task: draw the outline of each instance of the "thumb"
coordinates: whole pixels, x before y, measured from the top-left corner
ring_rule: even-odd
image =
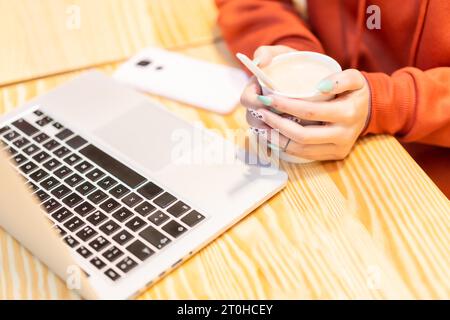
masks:
[[[352,91],[361,89],[366,83],[365,77],[356,69],[349,69],[333,74],[320,81],[316,88],[323,93],[338,94],[342,93],[346,91]]]
[[[294,49],[281,45],[278,45],[274,46],[261,46],[255,50],[253,62],[259,66],[260,67],[264,67],[270,64],[273,58],[276,56],[287,52],[294,51]]]

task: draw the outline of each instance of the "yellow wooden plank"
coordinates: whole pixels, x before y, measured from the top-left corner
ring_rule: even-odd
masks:
[[[155,45],[170,47],[182,47],[192,43],[210,42],[219,33],[215,28],[216,10],[213,0],[94,0],[0,0],[0,42],[2,46],[0,53],[0,84],[4,84],[61,72],[125,59],[146,46]]]

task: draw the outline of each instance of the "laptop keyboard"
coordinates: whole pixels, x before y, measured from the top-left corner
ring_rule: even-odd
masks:
[[[25,179],[27,185],[38,199],[52,224],[67,245],[81,257],[85,259],[112,281],[118,280],[147,259],[164,248],[204,220],[204,216],[159,186],[136,172],[39,110],[0,128],[0,149],[5,149],[11,154],[12,164]]]

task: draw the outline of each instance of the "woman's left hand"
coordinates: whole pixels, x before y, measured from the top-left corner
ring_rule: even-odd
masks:
[[[300,119],[325,122],[325,125],[313,125],[303,126],[288,118],[279,115],[264,108],[257,108],[256,115],[268,125],[279,132],[278,147],[272,139],[271,149],[276,148],[300,157],[313,160],[333,160],[345,158],[350,152],[353,146],[365,127],[368,119],[370,104],[370,90],[365,78],[358,70],[350,69],[337,73],[321,81],[317,89],[325,93],[333,93],[338,95],[335,99],[323,102],[311,102],[303,100],[269,96],[259,99],[265,102],[265,106],[270,106],[280,112],[292,115]],[[270,140],[270,134],[266,137]]]

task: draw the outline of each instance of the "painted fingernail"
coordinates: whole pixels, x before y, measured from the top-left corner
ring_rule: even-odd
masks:
[[[261,136],[265,138],[267,138],[267,129],[256,128],[254,127],[250,127],[250,130],[255,134]]]
[[[262,102],[265,106],[271,106],[272,104],[272,98],[266,96],[260,95],[257,96],[258,100]]]
[[[257,57],[253,59],[253,62],[257,67],[260,63],[261,62],[259,57]]]
[[[253,109],[249,109],[250,114],[255,118],[260,119],[258,120],[263,120],[263,115],[259,112]]]
[[[270,107],[270,111],[277,114],[282,114],[282,112],[281,112],[276,109],[272,107],[271,109]]]
[[[331,80],[327,79],[323,79],[325,80],[320,81],[318,85],[317,84],[317,89],[322,92],[325,93],[329,92],[333,89],[334,85],[334,84]]]
[[[280,148],[277,146],[271,143],[269,143],[267,144],[269,148],[275,151],[280,151]]]

